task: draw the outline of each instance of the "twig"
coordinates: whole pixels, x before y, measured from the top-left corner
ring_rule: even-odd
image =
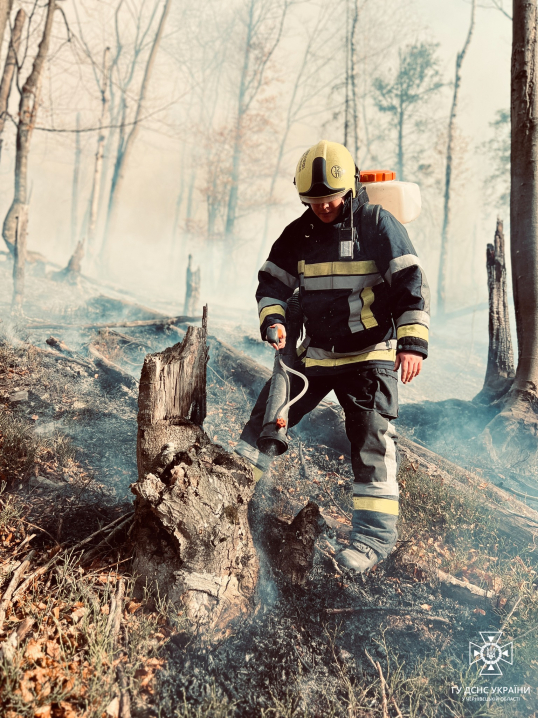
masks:
[[[57,544],[57,539],[53,536],[45,529],[28,521],[24,519],[21,519],[22,522],[31,527],[39,530],[46,534]]]
[[[362,606],[358,607],[352,607],[336,609],[326,609],[326,613],[331,614],[336,614],[375,611],[385,611],[395,613],[402,613],[410,615],[423,616],[429,620],[450,624],[449,620],[443,617],[430,615],[425,611],[420,611],[403,607],[379,606]]]
[[[374,661],[366,649],[365,648],[365,653],[372,664],[377,670],[379,675],[381,686],[382,702],[383,718],[389,718],[387,701],[386,694],[386,684],[379,661]]]
[[[392,702],[397,713],[398,718],[403,718],[403,716],[395,700],[394,695],[392,695],[391,698],[391,702]]]
[[[15,571],[11,580],[2,598],[0,605],[0,630],[2,630],[7,608],[16,589],[20,581],[22,576],[29,566],[34,555],[35,555],[35,551],[31,550],[23,560]]]
[[[51,350],[47,350],[34,346],[33,349],[40,353],[50,357],[56,360],[60,360],[76,364],[90,370],[95,371],[95,366],[89,362],[64,355]]]
[[[131,718],[131,705],[127,682],[122,666],[119,663],[116,670],[120,691],[120,699],[119,718]]]
[[[36,534],[31,534],[25,537],[25,538],[17,548],[17,549],[8,560],[5,561],[0,564],[0,568],[5,566],[12,562],[15,557],[19,554],[23,546],[24,546],[32,540],[38,535]]]
[[[328,559],[330,560],[338,574],[342,575],[341,568],[333,557],[318,546],[314,547],[324,556]]]
[[[522,598],[523,597],[519,596],[516,602],[506,617],[501,626],[500,631],[503,631],[505,627],[515,611],[520,602]]]
[[[129,515],[123,522],[118,525],[104,538],[93,548],[88,551],[84,553],[80,560],[80,564],[85,563],[92,559],[99,553],[101,548],[117,535],[118,535],[123,528],[128,523],[133,519],[133,515]]]
[[[30,617],[26,617],[0,646],[0,660],[3,658],[11,663],[11,661],[18,646],[30,631],[35,623],[34,619]]]
[[[16,597],[22,594],[33,580],[39,576],[47,572],[59,559],[67,547],[63,547],[49,562],[39,568],[24,581],[15,592],[13,597]],[[127,515],[123,515],[106,526],[95,532],[71,548],[73,552],[90,542],[93,538],[104,531],[113,527],[120,521],[125,519]],[[133,515],[134,512],[129,512],[129,516]]]
[[[115,646],[120,629],[123,612],[123,603],[125,592],[125,582],[122,577],[118,582],[115,598],[116,604],[115,609],[110,628],[110,635],[112,643]]]
[[[219,380],[231,387],[234,392],[237,388],[232,384],[219,375],[211,366],[207,365],[207,368],[211,371],[217,376]]]

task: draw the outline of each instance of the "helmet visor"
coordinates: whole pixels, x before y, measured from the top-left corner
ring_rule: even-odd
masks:
[[[301,201],[307,204],[323,204],[331,202],[342,197],[350,191],[348,188],[343,190],[326,196],[316,197],[310,197],[299,195]]]

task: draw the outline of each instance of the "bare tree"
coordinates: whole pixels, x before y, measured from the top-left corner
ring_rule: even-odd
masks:
[[[45,21],[39,46],[29,75],[21,92],[17,130],[14,188],[14,198],[4,221],[2,233],[4,240],[10,251],[14,252],[17,221],[27,204],[28,200],[28,161],[31,139],[39,106],[39,97],[42,73],[49,48],[54,14],[56,7],[56,0],[48,0]],[[25,221],[19,228],[19,233],[27,226]]]
[[[101,96],[101,112],[98,125],[98,134],[90,201],[87,235],[88,241],[89,248],[94,248],[98,212],[98,208],[103,172],[103,163],[105,146],[107,135],[105,127],[109,103],[108,85],[109,79],[110,49],[107,47],[104,52],[102,70],[102,77],[100,90]]]
[[[0,50],[2,45],[2,44],[5,33],[5,29],[10,15],[13,4],[13,0],[0,0]]]
[[[76,120],[76,125],[77,131],[75,135],[75,155],[73,173],[71,205],[71,245],[76,247],[78,240],[78,204],[79,184],[80,174],[81,152],[80,119],[80,113],[77,113]]]
[[[480,393],[474,398],[474,402],[488,404],[503,396],[510,388],[515,375],[515,371],[508,308],[508,299],[505,256],[505,241],[503,229],[503,222],[498,217],[494,240],[494,244],[487,244],[486,260],[488,281],[489,309],[489,340],[487,369],[483,387]]]
[[[464,46],[457,56],[455,74],[453,98],[449,119],[446,158],[443,223],[442,227],[441,244],[438,275],[437,296],[437,311],[440,315],[445,313],[448,249],[451,213],[451,184],[453,163],[454,143],[457,110],[461,80],[461,70],[463,62],[471,41],[475,23],[476,0],[472,0],[470,25]]]
[[[268,64],[280,41],[284,24],[288,10],[293,0],[246,0],[245,13],[243,20],[245,31],[242,47],[242,64],[239,81],[237,99],[237,106],[234,131],[229,192],[225,225],[225,233],[228,238],[234,235],[238,206],[240,169],[244,135],[244,124],[245,118],[261,87]]]
[[[103,266],[107,266],[110,247],[110,241],[118,210],[118,199],[124,178],[126,164],[140,130],[140,124],[145,106],[146,97],[157,54],[170,8],[172,0],[165,0],[164,6],[148,57],[137,101],[134,119],[129,130],[127,130],[125,120],[121,123],[118,146],[113,170],[104,235],[100,256]],[[126,104],[124,99],[123,105],[125,113]]]
[[[513,30],[511,76],[511,196],[510,206],[512,274],[518,345],[518,359],[516,375],[503,410],[487,427],[485,433],[486,441],[490,441],[493,452],[506,463],[525,462],[527,467],[536,470],[538,459],[536,436],[538,432],[538,195],[538,36],[536,32],[538,14],[536,1],[513,0]]]
[[[14,73],[17,65],[17,57],[20,46],[23,26],[26,18],[26,12],[21,8],[17,13],[13,29],[10,38],[10,43],[7,54],[1,81],[0,82],[0,157],[2,152],[3,140],[2,136],[7,116],[7,111]]]
[[[379,76],[373,79],[374,101],[379,111],[388,114],[391,119],[391,123],[396,134],[396,147],[397,151],[396,170],[398,180],[405,180],[405,164],[404,157],[406,133],[414,112],[444,86],[438,68],[438,60],[436,56],[437,45],[422,42],[408,46],[399,52],[398,67],[393,77],[388,79]]]

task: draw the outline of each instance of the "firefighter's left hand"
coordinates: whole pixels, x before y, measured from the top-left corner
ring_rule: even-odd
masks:
[[[394,369],[396,372],[401,366],[401,380],[404,384],[408,383],[420,373],[422,367],[423,357],[422,355],[416,352],[409,351],[407,352],[401,352],[397,354],[395,362]]]

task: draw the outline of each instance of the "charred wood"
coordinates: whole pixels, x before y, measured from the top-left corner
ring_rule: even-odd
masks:
[[[509,318],[507,288],[505,253],[505,244],[502,220],[497,219],[497,225],[493,244],[488,244],[486,256],[489,302],[489,338],[488,359],[485,380],[481,391],[472,401],[479,403],[490,403],[500,398],[508,392],[515,376],[515,369]]]
[[[202,328],[189,327],[183,343],[146,357],[140,381],[137,450],[139,479],[131,488],[137,497],[135,526],[132,534],[135,545],[134,571],[140,576],[139,589],[147,582],[175,605],[184,605],[188,617],[206,634],[225,635],[230,621],[252,610],[258,571],[258,563],[248,521],[248,505],[255,487],[251,466],[240,457],[229,454],[219,446],[213,445],[200,427],[205,417],[205,396],[207,352],[207,323],[205,310]]]

